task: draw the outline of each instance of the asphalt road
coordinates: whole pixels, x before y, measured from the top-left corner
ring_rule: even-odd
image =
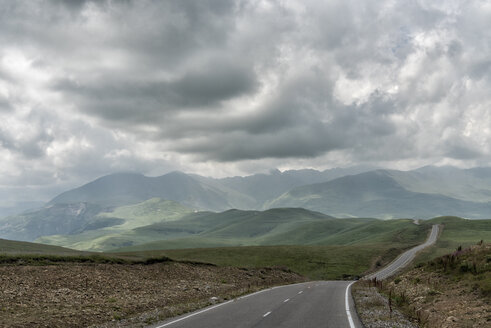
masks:
[[[349,288],[352,282],[346,281],[318,281],[277,287],[265,290],[230,301],[206,308],[202,310],[166,321],[150,327],[159,328],[189,328],[193,327],[206,328],[267,328],[275,327],[292,328],[327,327],[340,328],[357,328],[362,327],[354,309]]]
[[[430,235],[427,239],[426,242],[411,249],[407,251],[402,254],[395,260],[390,264],[382,269],[370,275],[365,277],[365,279],[370,279],[377,278],[377,280],[382,280],[387,278],[393,275],[398,271],[409,264],[414,258],[417,252],[418,252],[424,248],[429,246],[435,243],[437,239],[439,231],[439,225],[433,225]]]
[[[338,328],[363,328],[354,308],[350,290],[351,281],[318,281],[275,287],[202,309],[192,313],[168,320],[149,327],[156,328],[231,328],[268,328],[272,327],[291,328],[329,327]],[[411,262],[418,251],[435,243],[439,232],[439,225],[433,225],[431,233],[426,242],[407,251],[401,255],[388,266],[364,279],[376,277],[380,280],[389,277]]]

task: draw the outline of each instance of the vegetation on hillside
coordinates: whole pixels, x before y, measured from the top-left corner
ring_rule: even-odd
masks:
[[[382,293],[392,300],[389,304],[402,310],[422,325],[429,328],[445,326],[450,327],[483,327],[489,325],[490,318],[491,288],[491,243],[486,244],[480,240],[477,245],[473,245],[467,248],[459,247],[450,253],[419,264],[414,268],[410,269],[398,276],[376,285]]]
[[[446,216],[436,218],[426,221],[427,224],[441,224],[442,226],[441,233],[435,244],[427,249],[421,252],[416,259],[416,263],[425,262],[439,256],[451,253],[460,246],[464,248],[474,245],[478,241],[482,240],[486,243],[491,241],[491,220],[469,220],[457,217]]]

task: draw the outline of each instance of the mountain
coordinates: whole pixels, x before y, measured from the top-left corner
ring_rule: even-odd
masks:
[[[418,172],[406,172],[383,170],[377,170],[356,175],[342,177],[328,182],[299,187],[293,189],[274,200],[267,203],[266,207],[272,208],[277,207],[301,207],[341,217],[355,217],[366,216],[384,218],[404,217],[415,218],[429,218],[444,215],[454,215],[472,218],[491,218],[491,201],[475,202],[454,198],[436,193],[428,193],[411,191],[407,186],[411,180],[408,176],[418,174]],[[429,188],[429,184],[412,182],[412,190],[425,190]],[[441,186],[442,182],[434,177],[434,182],[439,181]]]
[[[442,195],[462,200],[474,202],[491,202],[491,168],[483,168],[461,169],[449,166],[440,167],[426,166],[419,169],[411,171],[404,171],[386,170],[385,172],[407,190],[416,192]]]
[[[0,219],[0,234],[2,238],[29,241],[33,241],[40,237],[55,235],[75,236],[79,239],[83,236],[94,238],[102,235],[117,234],[138,227],[158,222],[175,220],[185,215],[193,212],[193,210],[173,201],[164,200],[157,198],[153,198],[142,203],[113,208],[105,208],[100,205],[87,203],[53,204],[32,212],[27,212],[21,215]]]
[[[121,173],[105,176],[77,188],[64,192],[53,199],[43,208],[18,215],[0,219],[0,237],[31,241],[42,236],[57,235],[72,235],[91,230],[92,235],[97,228],[115,227],[129,227],[120,220],[128,217],[108,217],[107,213],[119,207],[133,205],[155,198],[178,202],[187,208],[200,210],[221,211],[233,208],[246,209],[261,209],[264,198],[270,195],[277,196],[288,190],[290,186],[305,184],[318,180],[323,181],[329,176],[346,172],[353,172],[348,169],[325,173],[312,170],[288,171],[283,173],[277,172],[240,178],[215,179],[185,174],[181,172],[173,172],[155,178],[133,173]],[[135,224],[142,225],[149,222],[144,220]],[[73,210],[83,208],[80,213]],[[154,214],[159,217],[159,213]]]
[[[320,171],[309,169],[280,171],[276,169],[271,171],[267,174],[262,173],[243,177],[239,176],[218,179],[208,178],[197,175],[191,175],[195,178],[203,182],[225,191],[232,190],[248,197],[252,201],[246,204],[238,204],[234,208],[249,209],[265,209],[264,204],[268,201],[277,197],[295,187],[329,181],[344,176],[366,172],[374,169],[374,167],[366,166],[356,166],[347,168],[337,168]]]
[[[252,210],[262,210],[281,207],[299,207],[339,217],[367,217],[390,218],[398,217],[427,218],[442,215],[454,215],[479,219],[491,217],[491,168],[460,169],[452,167],[436,167],[428,166],[413,171],[375,170],[365,167],[358,167],[320,171],[312,170],[271,171],[267,174],[257,174],[249,176],[217,179],[179,172],[173,172],[157,177],[149,177],[133,173],[122,173],[105,176],[79,187],[63,193],[51,200],[45,207],[0,219],[0,238],[7,238],[31,241],[43,236],[52,236],[49,242],[65,245],[66,238],[82,248],[90,244],[89,238],[97,239],[94,244],[106,245],[110,242],[115,246],[125,242],[133,243],[147,240],[147,235],[135,240],[120,236],[124,231],[133,237],[140,234],[131,229],[168,220],[157,213],[164,208],[182,206],[188,214],[193,210],[219,212],[231,209]],[[141,206],[148,212],[144,215],[135,215],[140,209],[130,207],[149,201]],[[180,204],[165,203],[165,201],[175,202]],[[80,236],[76,242],[74,236]],[[151,199],[158,199],[152,204]]]
[[[231,207],[227,199],[227,194],[223,191],[199,181],[186,174],[175,171],[159,177],[147,177],[141,174],[123,173],[108,175],[75,189],[63,193],[51,200],[49,204],[66,204],[82,202],[107,206],[117,206],[135,204],[153,198],[160,198],[179,202],[190,207],[213,210],[223,210]]]
[[[7,205],[9,206],[0,206],[0,218],[18,214],[23,212],[42,207],[45,203],[37,201],[32,201],[30,202],[20,202],[9,204]]]
[[[102,210],[101,206],[92,204],[82,203],[75,203],[66,205],[55,204],[47,206],[41,209],[25,213],[12,217],[7,217],[0,220],[0,238],[27,241],[32,241],[41,236],[56,234],[69,234],[79,230],[88,224],[94,216]],[[114,220],[109,219],[101,223],[103,225],[109,225],[114,224]]]

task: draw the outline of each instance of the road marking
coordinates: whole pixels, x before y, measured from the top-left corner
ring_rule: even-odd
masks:
[[[263,317],[267,317],[270,313],[271,315],[271,311],[270,311],[266,313],[263,315]]]
[[[303,292],[304,291],[299,291],[298,294],[302,294]]]
[[[289,301],[290,299],[289,298],[283,301],[285,303]]]
[[[233,300],[232,300],[222,303],[216,305],[205,309],[194,313],[176,320],[170,322],[159,326],[155,328],[160,328],[165,327],[170,325],[181,321],[197,315],[202,313],[219,307],[227,304],[233,302]]]
[[[276,289],[288,287],[305,284],[306,283],[298,283],[294,284],[280,286],[277,286],[262,290],[246,295],[240,297],[229,301],[212,306],[190,314],[181,318],[172,321],[161,325],[154,328],[161,328],[166,327],[173,324],[192,317],[200,314],[214,309],[230,303],[234,302],[238,300],[247,298],[262,293]]]
[[[349,303],[349,292],[351,285],[356,281],[353,281],[347,286],[345,294],[345,303],[346,311],[348,319],[350,326],[350,328],[355,328],[355,327],[351,314]]]

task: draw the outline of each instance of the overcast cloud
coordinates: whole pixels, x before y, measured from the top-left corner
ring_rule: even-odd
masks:
[[[491,164],[491,2],[475,0],[451,1],[384,0],[350,1],[234,1],[230,0],[156,1],[20,1],[0,0],[0,197],[6,202],[31,197],[45,199],[59,191],[115,171],[130,170],[155,175],[176,169],[206,175],[219,176],[251,173],[274,167],[281,169],[311,167],[320,169],[359,164],[368,164],[405,169],[431,164],[469,167]]]

